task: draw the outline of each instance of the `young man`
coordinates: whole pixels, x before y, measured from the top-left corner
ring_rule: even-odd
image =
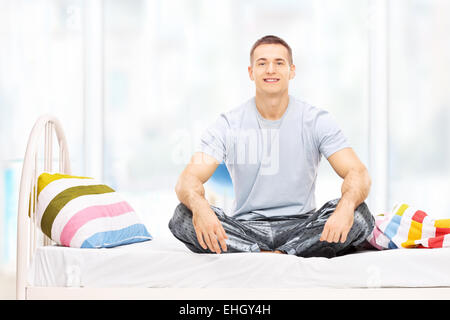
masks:
[[[180,176],[175,189],[180,202],[169,224],[170,231],[193,252],[203,253],[240,252],[275,252],[307,257],[319,256],[330,257],[343,254],[363,243],[374,227],[374,220],[364,201],[368,195],[371,182],[368,172],[348,143],[338,126],[327,111],[308,105],[288,94],[289,81],[296,75],[291,49],[286,42],[275,36],[266,36],[256,41],[251,50],[248,71],[251,80],[255,82],[256,95],[240,106],[222,115],[203,135],[198,150]],[[210,205],[205,198],[204,183],[212,176],[220,162],[225,162],[232,178],[235,192],[235,207],[231,216],[226,215],[222,209]],[[337,174],[343,178],[341,198],[327,202],[323,207],[316,211],[314,194],[318,165],[322,155],[326,157]]]

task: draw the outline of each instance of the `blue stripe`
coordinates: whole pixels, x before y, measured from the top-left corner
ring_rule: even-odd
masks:
[[[388,248],[391,249],[397,249],[398,248],[393,241],[390,241],[388,245]]]
[[[400,223],[402,216],[396,215],[395,214],[384,232],[387,237],[392,240],[393,238],[396,234],[400,225]]]
[[[84,241],[81,248],[107,248],[139,242],[145,241],[152,240],[152,236],[148,232],[146,228],[143,224],[139,223],[122,229],[111,231],[100,232],[93,235]]]

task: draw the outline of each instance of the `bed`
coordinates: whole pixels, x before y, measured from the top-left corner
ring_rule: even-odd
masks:
[[[44,115],[38,119],[31,132],[24,160],[19,193],[16,292],[17,299],[241,299],[437,299],[450,299],[450,248],[424,249],[368,250],[330,259],[322,258],[302,258],[272,253],[194,254],[167,232],[151,240],[112,248],[92,249],[70,248],[56,245],[39,230],[35,220],[36,182],[41,171],[71,174],[67,142],[60,121],[51,115]],[[58,170],[53,170],[53,138],[56,134],[59,153]],[[166,220],[159,226],[151,226],[167,229]],[[39,157],[39,151],[43,151],[43,157]]]

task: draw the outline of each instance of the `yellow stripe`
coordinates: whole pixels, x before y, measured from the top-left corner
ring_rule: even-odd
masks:
[[[402,204],[398,210],[397,209],[396,215],[402,216],[403,214],[409,206],[406,204]]]
[[[40,193],[47,185],[53,181],[60,179],[67,178],[89,179],[93,179],[90,177],[86,177],[69,175],[56,173],[54,174],[46,173],[42,173],[38,178],[38,186],[37,197],[38,197]]]
[[[415,244],[415,240],[408,240],[404,242],[400,245],[404,248],[415,248],[419,245]]]
[[[438,228],[450,228],[450,219],[437,219],[436,221],[435,219],[435,223],[434,226]]]
[[[413,220],[412,219],[410,228],[408,234],[408,240],[402,243],[402,247],[415,247],[415,240],[420,240],[422,235],[422,228],[423,224]]]
[[[33,203],[33,209],[31,209],[32,201],[32,194],[34,194],[36,187],[34,184],[33,189],[30,193],[29,200],[28,216],[31,218],[31,212],[35,212],[36,206],[35,208],[36,202],[35,200]]]

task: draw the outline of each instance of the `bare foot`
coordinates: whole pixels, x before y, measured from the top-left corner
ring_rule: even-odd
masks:
[[[284,253],[278,250],[273,251],[269,250],[262,250],[259,252],[266,253],[273,253],[284,254]]]

